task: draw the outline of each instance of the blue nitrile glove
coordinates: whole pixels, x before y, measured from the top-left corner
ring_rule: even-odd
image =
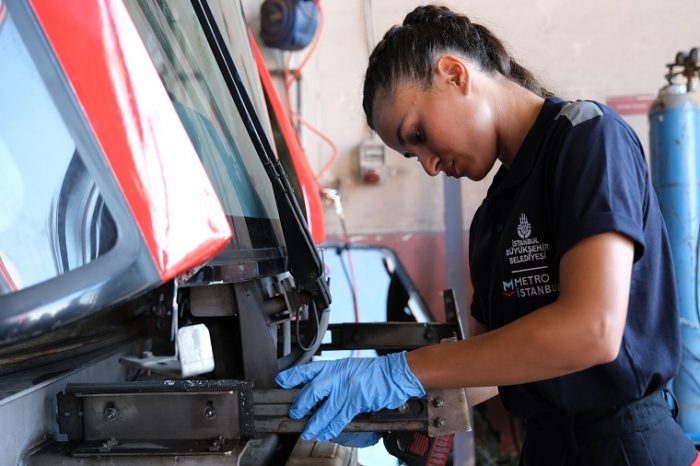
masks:
[[[411,397],[421,397],[425,395],[424,389],[407,364],[405,351],[380,357],[364,358],[349,358],[326,361],[318,361],[295,367],[278,374],[276,381],[282,388],[292,388],[301,384],[306,385],[299,393],[290,407],[289,416],[294,419],[301,419],[323,398],[327,398],[309,420],[302,435],[302,439],[309,440],[315,437],[320,441],[333,440],[357,414],[376,411],[385,408],[395,409],[401,406]]]

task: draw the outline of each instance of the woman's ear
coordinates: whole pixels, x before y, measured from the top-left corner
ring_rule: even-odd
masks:
[[[436,64],[436,71],[437,77],[447,83],[447,84],[456,86],[465,95],[471,93],[471,76],[469,67],[463,60],[453,55],[443,55],[438,60]]]

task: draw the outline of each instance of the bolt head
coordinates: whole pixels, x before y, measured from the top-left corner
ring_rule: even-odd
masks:
[[[207,406],[203,411],[203,414],[204,418],[210,420],[216,417],[216,413],[215,409],[211,406]]]
[[[447,421],[446,419],[442,417],[437,417],[439,418],[434,419],[433,424],[436,428],[440,428],[444,427],[447,423]]]
[[[109,407],[104,410],[103,415],[104,420],[108,422],[113,422],[118,420],[119,418],[119,410],[113,407]]]
[[[436,397],[431,400],[434,407],[438,408],[443,407],[445,403],[443,399],[442,398],[438,398]]]

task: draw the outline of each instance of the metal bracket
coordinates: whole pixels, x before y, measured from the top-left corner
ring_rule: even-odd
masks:
[[[465,389],[459,388],[457,389],[438,389],[428,390],[427,396],[428,400],[427,407],[427,411],[429,422],[427,431],[429,436],[434,437],[459,432],[466,432],[472,429],[470,420],[469,409]]]
[[[69,440],[83,441],[73,452],[74,456],[104,454],[115,455],[156,454],[230,454],[241,447],[239,439],[253,437],[253,427],[252,384],[234,380],[166,380],[159,381],[107,384],[68,384],[65,392],[58,395],[58,420],[60,432],[67,434]]]
[[[302,432],[312,413],[301,419],[295,420],[288,417],[289,408],[300,389],[266,389],[253,391],[254,415],[254,427],[256,432],[298,433]],[[356,417],[345,427],[344,432],[379,432],[395,430],[427,430],[428,421],[426,403],[425,399],[410,398],[402,407],[395,409],[385,409],[373,413],[363,414]]]
[[[445,309],[445,320],[457,326],[458,330],[456,335],[457,339],[462,340],[466,338],[466,324],[463,320],[458,306],[454,290],[451,288],[443,290],[443,298]]]
[[[166,380],[110,384],[68,384],[65,393],[58,394],[58,420],[60,432],[66,434],[69,440],[79,444],[71,453],[77,456],[115,455],[232,454],[244,447],[242,441],[263,433],[300,433],[310,417],[292,421],[288,416],[289,408],[299,390],[267,389],[253,390],[251,383],[234,380]],[[469,418],[463,414],[467,407],[464,389],[451,390],[429,390],[427,398],[411,398],[402,406],[396,409],[386,409],[357,416],[343,431],[349,432],[378,432],[421,431],[436,436],[470,429]]]
[[[384,409],[376,412],[358,415],[344,428],[343,432],[361,432],[418,431],[427,432],[431,436],[438,436],[471,430],[466,394],[464,389],[441,389],[439,390],[428,390],[426,398],[411,398],[402,406],[396,409]],[[253,390],[254,418],[254,428],[257,433],[270,432],[285,433],[302,432],[313,411],[300,420],[289,419],[288,412],[291,404],[300,390],[265,389],[267,390]]]
[[[427,323],[391,322],[387,323],[330,324],[329,328],[331,335],[331,342],[321,345],[321,350],[336,350],[373,349],[385,351],[396,351],[416,349],[431,344],[439,343],[442,339],[453,337],[460,331],[456,323]]]

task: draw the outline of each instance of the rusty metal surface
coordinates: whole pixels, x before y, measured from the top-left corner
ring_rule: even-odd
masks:
[[[267,390],[253,390],[255,432],[261,432],[300,433],[313,412],[298,421],[288,418],[289,407],[300,390],[269,389]],[[363,414],[355,417],[353,421],[345,427],[344,432],[383,432],[393,430],[427,430],[427,413],[425,405],[425,400],[412,398],[402,407],[392,410],[387,409],[372,413]]]
[[[238,392],[233,390],[226,392],[166,393],[142,394],[138,393],[116,396],[109,394],[84,397],[82,406],[85,429],[84,434],[85,440],[122,439],[156,440],[162,439],[177,440],[212,438],[235,439],[240,437],[238,401]]]
[[[428,400],[427,407],[429,421],[428,428],[428,434],[433,437],[458,432],[466,432],[471,430],[471,423],[468,403],[465,389],[436,389],[428,390],[427,396]]]

